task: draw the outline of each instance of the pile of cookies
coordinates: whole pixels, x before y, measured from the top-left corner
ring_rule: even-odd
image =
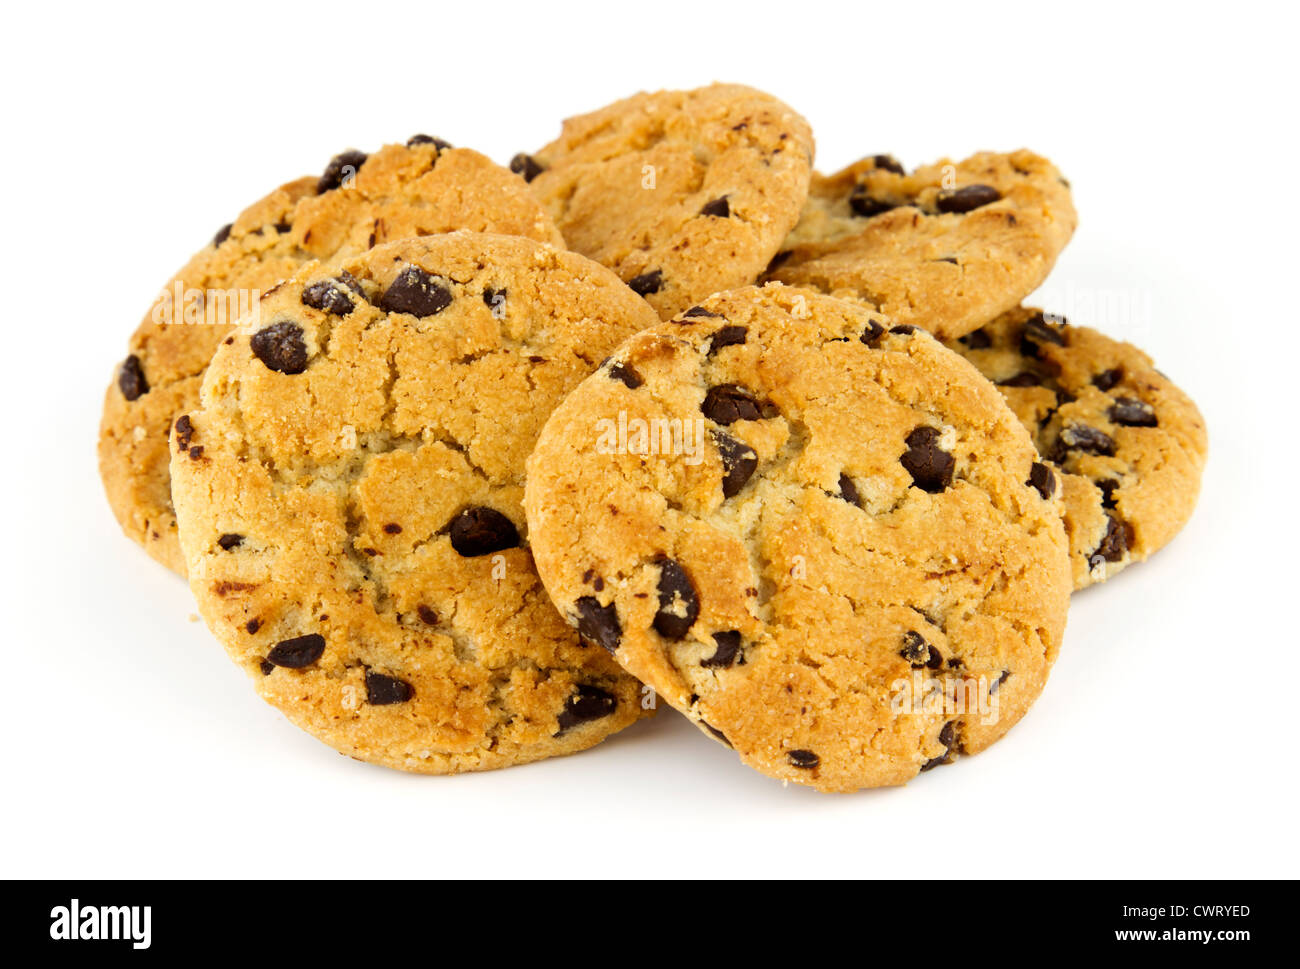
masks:
[[[479,153],[422,134],[372,153],[345,151],[318,176],[289,182],[243,211],[169,281],[138,328],[105,396],[99,463],[111,505],[127,535],[190,582],[204,621],[264,697],[296,724],[352,758],[411,771],[442,773],[505,767],[586,749],[666,702],[763,774],[833,792],[895,784],[988,746],[1018,721],[1041,692],[1061,643],[1071,591],[1107,579],[1166,545],[1192,513],[1206,456],[1206,430],[1195,405],[1136,348],[1020,302],[1043,282],[1076,226],[1069,184],[1048,160],[1024,150],[906,169],[890,155],[872,155],[832,176],[815,173],[810,125],[781,101],[748,87],[720,84],[698,90],[637,95],[565,123],[558,140],[501,168]]]

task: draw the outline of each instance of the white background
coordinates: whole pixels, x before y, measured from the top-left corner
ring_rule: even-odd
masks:
[[[1297,717],[1295,563],[1297,182],[1294,25],[1275,20],[1281,5],[1188,6],[1087,3],[1068,13],[1052,5],[735,3],[294,4],[292,14],[267,3],[146,6],[18,4],[7,11],[3,83],[3,415],[4,667],[0,714],[7,755],[0,769],[0,874],[16,876],[920,876],[1297,876]],[[351,145],[367,150],[423,130],[503,160],[552,139],[561,119],[643,88],[696,86],[717,79],[751,83],[783,97],[813,122],[823,171],[884,150],[912,165],[982,149],[1032,148],[1053,158],[1072,180],[1082,224],[1048,284],[1054,310],[1138,343],[1199,402],[1210,424],[1211,454],[1199,510],[1182,536],[1157,558],[1075,598],[1061,658],[1039,703],[1009,736],[987,752],[893,790],[834,796],[781,785],[747,769],[669,710],[585,754],[522,768],[449,778],[409,776],[353,762],[298,732],[258,698],[198,621],[186,586],[121,537],[100,490],[94,455],[101,396],[132,329],[165,278],[246,204]]]

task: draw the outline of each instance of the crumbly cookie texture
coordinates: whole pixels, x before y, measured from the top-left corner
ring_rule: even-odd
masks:
[[[1028,150],[1008,154],[980,153],[956,164],[946,160],[908,172],[889,155],[870,156],[832,176],[815,175],[803,216],[765,277],[861,301],[889,315],[896,324],[918,324],[942,339],[959,337],[1015,306],[1044,281],[1078,222],[1067,182],[1050,162]]]
[[[124,532],[169,569],[185,574],[170,493],[167,435],[174,418],[196,406],[203,372],[214,351],[244,312],[257,307],[258,294],[312,260],[353,254],[389,240],[467,229],[517,235],[561,245],[561,237],[536,199],[520,187],[517,178],[475,151],[453,148],[432,136],[416,135],[405,145],[390,145],[371,155],[348,150],[331,161],[324,174],[289,182],[244,211],[169,281],[131,338],[128,356],[118,365],[105,397],[99,442],[99,468],[111,506]]]
[[[814,146],[809,123],[785,104],[761,91],[739,85],[718,84],[695,90],[642,93],[565,122],[560,137],[531,156],[517,155],[511,165],[544,201],[571,248],[610,266],[666,319],[717,291],[755,282],[796,223],[808,192]]]
[[[919,772],[985,748],[1017,722],[1040,693],[1060,645],[1071,586],[1056,476],[1041,463],[1027,434],[996,389],[967,363],[916,327],[897,327],[857,305],[776,284],[715,295],[676,319],[632,338],[568,397],[547,422],[529,464],[525,502],[538,569],[557,606],[587,639],[604,647],[673,706],[764,774],[831,792],[903,783]]]
[[[1020,307],[949,344],[995,383],[1032,437],[1041,455],[1057,471],[1063,494],[1075,589],[1108,579],[1130,563],[1143,560],[1169,542],[1189,520],[1196,503],[1208,450],[1206,424],[1194,402],[1153,366],[1151,359],[1139,349],[1033,308]]]
[[[652,310],[611,272],[578,255],[519,238],[459,232],[385,244],[357,257],[305,267],[264,295],[260,320],[227,337],[206,370],[201,409],[178,417],[172,431],[172,488],[192,587],[204,620],[265,697],[297,725],[353,758],[411,771],[441,773],[495,768],[583,750],[642,714],[640,686],[601,649],[584,645],[557,613],[535,573],[522,503],[525,460],[551,408],[627,336],[657,322]]]

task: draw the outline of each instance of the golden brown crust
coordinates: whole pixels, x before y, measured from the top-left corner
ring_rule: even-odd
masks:
[[[263,300],[262,319],[227,338],[204,376],[202,408],[179,419],[172,436],[172,483],[192,588],[206,623],[268,700],[304,729],[350,756],[406,770],[438,774],[501,767],[585,749],[642,715],[640,686],[600,650],[584,646],[556,613],[534,570],[522,505],[524,461],[549,410],[625,337],[656,321],[652,310],[608,271],[580,256],[527,240],[462,232],[392,243],[332,264],[305,266]]]
[[[1069,592],[1069,573],[1059,504],[1028,485],[1037,456],[1024,430],[991,384],[922,331],[886,332],[880,319],[853,304],[773,284],[715,295],[693,314],[634,336],[554,411],[530,460],[525,500],[539,572],[558,607],[587,635],[709,733],[735,747],[744,762],[775,777],[833,791],[903,783],[925,767],[985,748],[1014,724],[1039,694],[1060,644]],[[914,672],[935,679],[954,707],[924,710],[922,689],[909,711],[891,705],[910,690]],[[955,710],[958,690],[973,689],[964,711]]]
[[[946,160],[900,175],[897,163],[883,155],[867,158],[831,176],[815,175],[802,218],[784,245],[768,277],[791,285],[808,286],[832,295],[859,300],[889,315],[896,323],[920,325],[942,339],[958,337],[1013,307],[1044,281],[1078,222],[1068,186],[1051,162],[1024,149],[1007,154],[979,153],[956,164]],[[998,198],[965,211],[944,211],[965,208],[957,193],[974,191],[980,185],[991,187]],[[968,197],[967,205],[981,200]]]
[[[318,194],[318,177],[305,177],[284,185],[242,212],[218,243],[208,245],[168,282],[130,340],[129,356],[149,389],[130,400],[123,392],[121,363],[106,393],[99,442],[99,468],[111,506],[125,533],[165,566],[184,575],[168,478],[167,433],[173,419],[196,404],[204,367],[240,315],[256,309],[259,294],[309,261],[353,254],[385,241],[464,228],[520,235],[559,245],[562,239],[536,200],[520,187],[516,178],[475,151],[426,144],[390,145],[364,159],[347,184]]]

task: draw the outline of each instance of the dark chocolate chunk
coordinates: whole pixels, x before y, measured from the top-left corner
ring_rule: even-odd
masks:
[[[277,666],[298,669],[310,665],[320,658],[325,648],[325,639],[320,634],[309,634],[303,636],[287,639],[276,644],[268,653],[267,660]]]
[[[213,243],[214,247],[218,247],[227,240],[230,236],[233,228],[233,224],[226,224],[217,231],[213,238]]]
[[[317,195],[339,188],[348,183],[357,173],[368,157],[365,153],[354,150],[348,150],[332,158],[317,183]]]
[[[1055,474],[1050,467],[1040,462],[1034,462],[1031,467],[1031,472],[1027,484],[1036,489],[1044,499],[1050,499],[1056,492],[1057,482]]]
[[[417,614],[423,623],[433,626],[438,624],[439,618],[435,610],[427,605],[420,603],[417,607]]]
[[[860,338],[861,342],[869,346],[874,346],[886,331],[884,325],[873,319],[868,321],[867,327],[862,334]]]
[[[450,541],[456,552],[465,557],[476,557],[520,546],[520,537],[516,527],[510,519],[495,509],[480,506],[463,510],[449,522]]]
[[[903,645],[899,655],[906,660],[915,669],[927,668],[936,670],[942,666],[943,660],[941,653],[918,633],[910,630],[904,634]]]
[[[1071,450],[1105,456],[1113,456],[1116,449],[1115,441],[1103,431],[1086,425],[1078,424],[1068,424],[1061,430],[1058,446],[1067,451]]]
[[[713,334],[708,351],[710,355],[723,348],[736,345],[742,345],[746,342],[748,333],[747,327],[738,325],[729,325],[721,328]]]
[[[787,756],[790,764],[795,767],[801,769],[813,769],[820,765],[820,759],[818,755],[812,751],[804,749],[790,750]]]
[[[616,362],[609,367],[608,374],[610,378],[621,382],[630,389],[636,389],[643,385],[643,378],[632,368],[620,362]]]
[[[119,368],[117,383],[120,391],[127,401],[133,401],[149,391],[149,385],[145,377],[142,366],[138,357],[133,354],[126,357]]]
[[[281,320],[253,334],[250,341],[251,350],[268,369],[289,375],[301,374],[306,368],[308,355],[302,328],[294,322]]]
[[[938,429],[927,425],[922,425],[911,432],[906,439],[908,449],[900,458],[900,462],[911,475],[916,486],[929,493],[938,493],[947,488],[951,482],[955,463],[953,456],[939,447],[940,433]]]
[[[1116,367],[1099,373],[1093,377],[1092,382],[1095,387],[1104,392],[1111,390],[1123,380],[1124,372],[1122,368]]]
[[[1043,377],[1030,371],[1025,371],[1004,380],[998,381],[998,386],[1007,387],[1026,387],[1041,386],[1043,382]]]
[[[740,652],[742,639],[739,631],[722,631],[712,635],[716,646],[714,653],[700,662],[702,666],[708,668],[728,668],[734,664]]]
[[[232,533],[226,533],[219,537],[217,543],[222,550],[228,551],[242,545],[244,539],[243,535]]]
[[[952,213],[963,214],[1000,200],[1002,196],[998,190],[991,186],[982,184],[974,184],[955,190],[943,190],[939,192],[935,202],[936,209],[941,213]]]
[[[700,215],[702,216],[726,218],[730,216],[730,208],[727,196],[724,195],[707,203],[701,210]]]
[[[843,500],[855,506],[862,507],[860,496],[853,481],[847,474],[842,472],[839,478],[839,497]]]
[[[733,497],[740,491],[757,469],[758,461],[756,451],[721,432],[714,431],[712,435],[720,454],[723,466],[722,490],[725,498]]]
[[[406,144],[409,149],[424,144],[432,144],[440,151],[451,148],[451,144],[440,138],[424,134],[417,134],[409,138]]]
[[[985,349],[992,346],[992,339],[986,331],[981,328],[967,334],[959,339],[961,343],[970,349]]]
[[[330,280],[321,280],[304,288],[301,299],[302,304],[333,315],[343,316],[353,311],[355,304],[335,282]]]
[[[1107,529],[1097,548],[1089,557],[1089,565],[1094,568],[1104,562],[1116,562],[1121,560],[1128,549],[1128,531],[1123,521],[1115,515],[1108,513],[1107,518]]]
[[[408,266],[400,272],[379,300],[379,307],[388,312],[406,313],[418,317],[429,317],[439,313],[452,303],[453,297],[450,291],[426,272],[417,266]]]
[[[1114,509],[1117,503],[1117,499],[1115,493],[1121,485],[1121,481],[1114,479],[1108,479],[1095,482],[1096,487],[1102,492],[1102,507],[1109,509]]]
[[[531,156],[525,153],[518,153],[509,161],[509,167],[511,171],[521,175],[526,182],[530,182],[545,169]]]
[[[716,313],[698,305],[689,308],[680,315],[684,318],[722,318],[722,314]]]
[[[1109,410],[1109,416],[1112,421],[1123,426],[1142,427],[1158,427],[1158,419],[1153,407],[1145,402],[1134,398],[1126,397],[1121,397],[1116,399],[1114,403]]]
[[[722,425],[729,425],[739,420],[758,420],[762,418],[762,412],[759,404],[748,390],[736,384],[724,384],[710,388],[701,406],[702,413],[711,420]]]
[[[659,562],[660,574],[658,585],[659,608],[653,620],[653,626],[660,635],[672,640],[683,639],[698,617],[700,609],[698,594],[688,574],[677,561],[665,558]]]
[[[176,421],[174,426],[176,435],[178,452],[187,450],[190,446],[190,443],[195,430],[189,415],[181,415]]]
[[[599,645],[612,653],[617,650],[621,637],[621,627],[614,603],[602,607],[598,600],[591,596],[582,596],[575,603],[578,614],[577,630],[582,637]]]
[[[365,673],[365,682],[367,693],[367,702],[372,705],[388,705],[406,702],[412,698],[414,691],[410,684],[400,679],[386,675],[377,673],[367,669]]]
[[[661,270],[653,270],[628,280],[627,285],[639,295],[645,296],[659,292],[663,284],[663,275]]]
[[[611,693],[596,687],[584,684],[578,686],[573,694],[567,698],[564,708],[557,717],[558,734],[578,724],[602,718],[613,714],[617,707],[617,700]]]
[[[849,197],[849,205],[854,214],[859,217],[870,218],[892,210],[898,207],[893,203],[875,198],[868,194],[864,187],[858,186]]]
[[[872,156],[873,165],[877,169],[882,169],[900,175],[906,175],[906,170],[902,165],[894,156],[887,154],[879,154]]]

